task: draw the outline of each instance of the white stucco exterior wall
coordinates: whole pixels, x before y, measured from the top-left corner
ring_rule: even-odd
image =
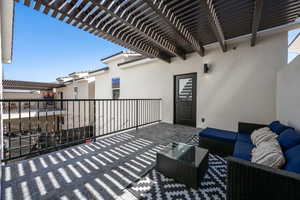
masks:
[[[89,103],[90,102],[86,101],[85,106],[86,111],[85,116],[86,114],[85,121],[84,120],[84,102],[82,101],[79,102],[77,101],[74,102],[74,125],[73,122],[73,102],[69,100],[68,105],[68,121],[65,113],[64,116],[64,122],[63,129],[70,129],[74,127],[75,128],[79,127],[79,117],[80,119],[80,128],[84,125],[88,126],[89,120],[89,116],[90,118],[91,123],[93,123],[93,117],[92,113],[93,109],[93,105],[92,101],[90,107],[91,111],[89,113]],[[66,99],[73,99],[75,98],[74,93],[74,87],[78,87],[78,99],[93,99],[95,96],[94,81],[92,80],[82,79],[84,80],[79,80],[69,84],[64,87],[56,89],[57,92],[63,92],[63,98]],[[64,106],[64,110],[66,110],[66,102],[65,101]],[[79,115],[79,103],[80,105],[80,118]],[[67,125],[68,122],[68,127]]]
[[[237,130],[238,121],[244,121],[260,123],[268,123],[276,118],[276,72],[286,63],[287,57],[287,33],[280,33],[263,38],[255,47],[251,47],[248,40],[236,45],[237,49],[224,53],[219,49],[208,50],[205,57],[201,57],[195,54],[188,55],[186,60],[181,60],[177,58],[173,59],[170,65],[159,60],[149,63],[127,68],[118,67],[117,64],[123,61],[116,60],[109,63],[109,70],[97,76],[95,82],[96,98],[112,98],[112,92],[111,79],[115,77],[120,77],[120,98],[162,98],[162,120],[165,122],[173,123],[173,81],[174,75],[197,72],[197,127],[204,127],[208,126],[231,130]],[[206,75],[203,74],[203,63],[208,63],[213,67],[212,72]],[[206,119],[205,123],[201,124],[201,117]]]
[[[277,112],[278,118],[281,122],[289,125],[296,128],[296,129],[300,130],[300,94],[299,90],[300,82],[300,56],[297,56],[293,61],[283,67],[278,73],[278,83],[277,88],[278,86],[277,101]]]

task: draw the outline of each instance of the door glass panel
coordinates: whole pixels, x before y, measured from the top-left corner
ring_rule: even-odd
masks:
[[[179,101],[192,101],[192,78],[185,78],[183,79],[179,79],[179,85],[178,89],[179,91],[178,90],[179,96],[178,94]]]

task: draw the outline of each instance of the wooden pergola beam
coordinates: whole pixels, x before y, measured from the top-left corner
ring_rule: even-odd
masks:
[[[178,37],[182,39],[192,46],[195,51],[201,56],[204,56],[205,51],[201,43],[195,39],[192,35],[184,26],[180,21],[174,14],[173,12],[161,3],[157,1],[149,0],[143,0],[147,5],[151,7],[154,12],[173,30],[177,37]]]
[[[226,52],[227,50],[227,46],[224,34],[220,23],[214,6],[213,1],[214,0],[205,0],[205,1],[203,4],[206,10],[207,10],[207,14],[208,20],[212,29],[212,30],[216,37],[221,47],[223,52]]]
[[[177,56],[183,59],[185,59],[185,52],[169,42],[169,41],[160,35],[151,27],[144,23],[137,17],[136,17],[131,13],[124,9],[124,10],[120,9],[120,11],[116,12],[116,10],[118,6],[113,7],[114,1],[112,1],[110,5],[103,4],[96,0],[90,0],[91,3],[95,6],[97,6],[102,9],[110,15],[114,17],[129,27],[147,40],[148,40],[161,48],[165,51],[175,56]]]
[[[263,8],[263,0],[255,0],[254,4],[254,8],[252,24],[252,31],[251,42],[251,46],[255,46],[257,37],[257,33],[261,19],[262,12]]]

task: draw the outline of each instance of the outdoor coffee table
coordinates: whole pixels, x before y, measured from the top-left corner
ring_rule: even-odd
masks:
[[[194,146],[181,143],[176,143],[174,142],[167,145],[164,149],[157,153],[156,162],[156,169],[160,172],[166,176],[174,179],[177,181],[195,189],[199,187],[200,182],[208,168],[208,150]]]

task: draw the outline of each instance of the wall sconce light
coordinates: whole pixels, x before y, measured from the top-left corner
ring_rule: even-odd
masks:
[[[210,72],[210,68],[209,64],[205,63],[204,66],[204,73],[206,74]]]

